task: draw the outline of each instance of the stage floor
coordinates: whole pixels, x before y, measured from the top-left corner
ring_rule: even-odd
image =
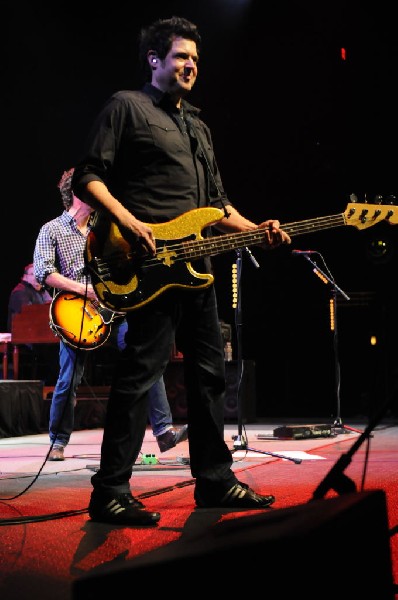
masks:
[[[1,597],[8,600],[29,600],[33,597],[43,600],[88,600],[101,597],[102,583],[101,576],[117,576],[120,570],[134,593],[135,578],[130,582],[138,558],[149,557],[154,552],[163,552],[158,559],[161,564],[183,560],[175,554],[176,543],[184,541],[186,547],[197,550],[199,538],[205,555],[210,556],[208,535],[222,522],[234,520],[254,519],[261,515],[273,515],[273,526],[264,530],[264,541],[272,547],[283,540],[286,545],[281,551],[287,558],[294,543],[286,538],[284,529],[276,530],[287,510],[299,510],[289,530],[295,530],[297,522],[313,510],[316,524],[316,506],[322,503],[326,510],[333,499],[343,502],[353,494],[343,494],[325,484],[327,475],[344,460],[343,472],[356,487],[355,500],[362,503],[362,494],[382,491],[385,496],[388,525],[389,569],[394,582],[394,594],[384,596],[382,588],[377,598],[395,598],[395,582],[398,578],[398,542],[395,538],[398,519],[397,494],[398,440],[398,422],[381,422],[367,436],[365,423],[346,423],[347,430],[337,435],[299,439],[275,437],[274,432],[283,427],[295,432],[308,425],[309,434],[325,422],[314,420],[311,424],[285,421],[246,424],[241,432],[232,424],[225,425],[225,440],[233,451],[233,468],[241,480],[260,492],[275,494],[276,502],[270,509],[263,511],[229,511],[218,509],[195,509],[193,497],[194,484],[189,467],[188,441],[161,455],[151,429],[147,429],[140,458],[135,467],[131,483],[132,491],[152,510],[158,510],[162,516],[156,528],[125,528],[90,522],[87,511],[91,488],[90,478],[99,466],[102,429],[75,431],[65,452],[65,462],[45,462],[49,446],[47,433],[0,439],[1,488],[0,519]],[[349,534],[356,529],[344,521],[347,506],[339,507],[339,516],[332,526],[334,538],[302,545],[309,562],[301,566],[302,580],[312,578],[316,554],[325,555],[322,565],[331,560],[329,587],[341,572],[345,555],[332,548],[350,547],[352,577],[356,580],[369,576],[364,565],[356,566],[361,549],[369,543],[368,552],[383,555],[376,545],[387,542],[374,539],[367,515],[359,514],[364,509],[359,504],[355,511],[360,518],[362,536]],[[237,574],[244,578],[243,588],[248,585],[248,579],[259,579],[258,568],[265,587],[272,587],[273,572],[260,572],[265,555],[252,557],[256,566],[251,574],[244,571],[251,565],[249,558],[236,557],[236,566],[229,564],[230,578]],[[250,552],[250,526],[233,535],[242,537]],[[186,585],[177,581],[170,565],[170,579],[163,583],[172,591],[174,586]],[[218,561],[227,555],[227,548],[218,547]],[[149,593],[157,578],[154,570],[155,581],[146,581]],[[286,581],[286,598],[292,596]],[[248,449],[239,447],[242,440],[247,443]],[[202,556],[202,569],[209,569]],[[290,566],[284,566],[288,578]],[[280,591],[278,598],[284,598],[285,594]]]

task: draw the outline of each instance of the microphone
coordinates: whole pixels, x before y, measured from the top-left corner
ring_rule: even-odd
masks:
[[[318,252],[317,251],[309,250],[292,250],[292,255],[303,255],[318,254]]]

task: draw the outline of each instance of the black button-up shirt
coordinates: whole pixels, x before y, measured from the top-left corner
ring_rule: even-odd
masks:
[[[81,198],[82,189],[89,181],[98,180],[104,182],[111,192],[136,218],[149,223],[165,222],[195,208],[211,205],[221,208],[230,204],[226,197],[215,160],[210,130],[199,117],[199,110],[183,100],[181,112],[177,110],[166,95],[150,84],[146,84],[141,91],[120,91],[111,96],[98,116],[88,140],[88,147],[84,158],[75,168],[73,180],[74,193]]]

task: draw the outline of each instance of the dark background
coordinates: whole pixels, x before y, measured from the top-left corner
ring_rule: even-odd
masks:
[[[355,193],[360,203],[395,202],[390,196],[398,193],[396,157],[397,124],[395,95],[398,45],[392,8],[379,1],[366,8],[358,1],[211,0],[171,2],[95,2],[59,0],[55,3],[19,1],[2,3],[2,126],[3,246],[2,259],[1,330],[5,332],[8,295],[21,276],[23,266],[30,261],[39,226],[61,213],[62,206],[57,186],[61,174],[78,160],[89,126],[105,99],[114,91],[139,86],[136,38],[141,27],[160,17],[182,15],[198,23],[203,40],[198,81],[188,100],[202,108],[202,116],[211,127],[225,188],[238,209],[256,222],[272,217],[286,223],[343,213]],[[314,274],[312,265],[302,256],[292,256],[289,247],[267,252],[251,247],[260,268],[256,268],[243,252],[241,274],[241,313],[233,310],[231,270],[237,258],[236,252],[218,256],[214,261],[221,319],[233,326],[234,358],[237,354],[236,320],[240,323],[242,357],[256,362],[257,416],[286,416],[327,418],[365,416],[391,398],[388,410],[395,412],[396,317],[395,302],[396,245],[398,229],[382,221],[369,228],[343,227],[293,237],[293,248],[318,250],[317,265],[330,274],[349,301]],[[330,301],[337,297],[336,334],[331,330]],[[370,335],[377,335],[377,346],[370,346]],[[342,61],[341,48],[345,48],[347,58]]]

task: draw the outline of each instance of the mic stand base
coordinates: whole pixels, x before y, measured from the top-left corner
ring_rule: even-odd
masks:
[[[334,422],[331,427],[332,430],[335,435],[342,434],[347,434],[351,432],[362,433],[363,433],[361,430],[351,427],[344,425],[341,419],[342,418],[336,418]]]
[[[232,453],[238,450],[244,450],[261,454],[267,455],[278,458],[289,460],[297,464],[301,464],[302,460],[297,458],[287,456],[271,452],[264,451],[249,447],[247,444],[247,441],[245,437],[240,435],[233,436],[234,446]]]
[[[247,448],[247,439],[242,435],[233,435],[232,438],[234,443],[233,446],[234,451],[239,450],[246,450]]]

